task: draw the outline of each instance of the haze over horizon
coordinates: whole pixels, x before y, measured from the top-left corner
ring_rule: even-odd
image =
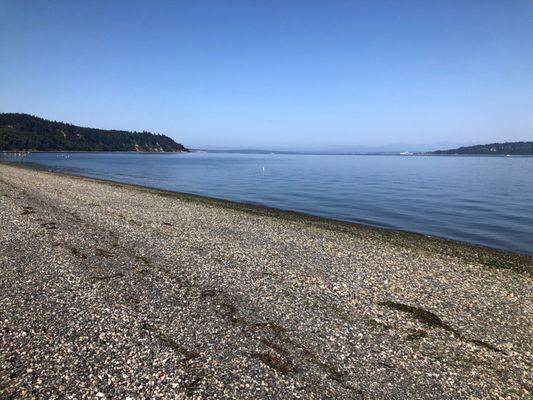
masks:
[[[417,150],[436,149],[447,142],[450,147],[480,143],[533,140],[533,2],[527,0],[446,2],[405,1],[360,2],[274,1],[266,3],[231,1],[188,4],[135,2],[23,2],[8,0],[0,2],[0,50],[4,56],[0,68],[0,112],[22,112],[84,126],[110,129],[145,130],[165,134],[190,147],[210,146],[228,148],[321,148],[335,146],[381,148],[396,144]]]

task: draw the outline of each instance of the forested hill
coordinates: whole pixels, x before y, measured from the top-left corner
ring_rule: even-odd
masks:
[[[36,151],[128,151],[151,152],[170,152],[189,151],[182,145],[164,135],[147,132],[132,132],[116,130],[109,130],[81,127],[66,123],[47,120],[26,114],[12,113],[0,113],[0,150],[9,151],[31,150]]]
[[[470,154],[474,155],[478,154],[480,155],[484,154],[501,155],[533,155],[533,142],[509,142],[505,143],[497,143],[482,145],[478,145],[448,150],[439,150],[432,153],[433,154]]]

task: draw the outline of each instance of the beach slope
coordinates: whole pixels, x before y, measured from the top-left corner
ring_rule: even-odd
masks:
[[[533,303],[532,257],[512,254],[406,233],[382,230],[252,206],[69,176],[0,164],[0,398],[154,398],[451,399],[530,399],[533,382],[532,327]]]

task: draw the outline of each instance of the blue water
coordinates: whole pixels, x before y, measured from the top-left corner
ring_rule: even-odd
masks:
[[[72,153],[68,154],[46,153],[32,153],[27,157],[8,160],[36,164],[56,171],[232,200],[263,205],[376,226],[411,231],[524,253],[533,254],[533,157],[346,156],[328,155],[277,155],[192,153],[184,154]]]

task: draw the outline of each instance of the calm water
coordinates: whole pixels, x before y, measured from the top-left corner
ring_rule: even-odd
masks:
[[[417,232],[525,253],[533,254],[533,157],[437,157],[290,155],[211,154],[207,153],[179,154],[159,154],[75,153],[68,154],[38,153],[20,159],[16,162],[34,163],[53,170],[177,191],[264,205],[343,220],[383,227]]]

